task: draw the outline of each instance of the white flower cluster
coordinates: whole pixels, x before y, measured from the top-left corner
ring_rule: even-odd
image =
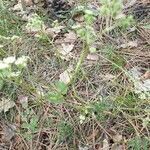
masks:
[[[2,71],[2,73],[7,70],[9,70],[8,74],[9,73],[8,75],[7,73],[7,77],[14,77],[19,76],[21,72],[20,71],[14,72],[13,72],[11,68],[12,64],[16,65],[18,68],[19,69],[21,69],[27,66],[27,62],[29,58],[28,56],[23,56],[16,59],[14,56],[10,56],[10,57],[5,58],[2,60],[0,60],[0,74]]]
[[[86,117],[84,115],[80,115],[79,117],[80,123],[81,124],[85,121]]]
[[[27,66],[27,62],[29,58],[28,56],[21,56],[23,57],[19,57],[15,62],[16,65],[19,66],[26,67]]]
[[[11,41],[16,40],[21,40],[21,38],[20,37],[15,35],[11,37],[8,37],[0,35],[0,39],[5,40],[13,40]],[[1,48],[1,44],[0,46]]]

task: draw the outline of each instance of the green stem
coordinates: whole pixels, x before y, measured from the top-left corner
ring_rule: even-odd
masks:
[[[72,77],[72,79],[70,83],[70,84],[74,83],[77,77],[77,75],[81,68],[81,66],[87,55],[89,51],[89,46],[85,43],[84,43],[82,52],[76,66],[74,73]]]

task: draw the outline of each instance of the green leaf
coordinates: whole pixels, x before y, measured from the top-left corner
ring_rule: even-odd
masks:
[[[58,80],[55,84],[57,92],[61,95],[62,94],[63,95],[67,94],[68,88],[68,86],[63,82],[59,81]]]
[[[23,123],[22,123],[21,127],[25,129],[28,129],[29,131],[29,124],[25,122]]]
[[[6,78],[10,75],[11,71],[8,69],[2,69],[4,70],[0,70],[0,77],[2,78]]]
[[[96,52],[96,48],[95,47],[91,47],[90,46],[89,51],[92,53]]]
[[[3,80],[0,79],[0,90],[2,90],[4,84]]]
[[[47,95],[49,101],[56,104],[60,104],[64,102],[64,98],[62,94],[58,93],[52,93],[54,92],[50,93]]]
[[[36,129],[38,124],[38,118],[35,116],[34,115],[32,119],[31,117],[30,124],[30,130],[33,132],[35,132]]]
[[[142,27],[146,28],[144,29],[150,29],[150,24],[148,24]]]

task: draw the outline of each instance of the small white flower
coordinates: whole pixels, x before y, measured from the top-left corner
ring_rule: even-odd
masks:
[[[16,60],[14,56],[10,56],[10,57],[5,58],[4,57],[3,62],[7,64],[11,64],[15,62],[15,60]]]
[[[0,48],[3,48],[4,46],[0,44]]]
[[[2,61],[0,61],[0,70],[4,69],[9,68],[9,64],[7,64]]]
[[[78,11],[83,10],[86,8],[84,6],[80,5],[81,6],[77,6],[77,10],[80,10]]]
[[[38,96],[43,97],[44,97],[44,93],[43,89],[37,89],[37,92]]]
[[[20,39],[20,37],[15,35],[11,37],[11,41],[12,40]]]
[[[27,56],[23,56],[19,58],[18,58],[15,63],[18,67],[19,66],[26,67],[27,65],[27,60],[30,58]]]
[[[82,124],[86,118],[85,117],[84,115],[80,115],[79,117],[80,121],[80,124]]]
[[[122,13],[121,13],[117,15],[115,19],[119,19],[127,17],[126,16],[126,15]]]
[[[12,72],[10,75],[10,77],[17,77],[22,73],[19,71],[17,72]]]
[[[80,29],[82,26],[79,24],[72,26],[72,29]]]

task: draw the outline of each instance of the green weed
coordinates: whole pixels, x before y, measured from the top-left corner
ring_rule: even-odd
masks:
[[[39,117],[34,113],[33,109],[29,109],[28,107],[25,107],[25,111],[23,112],[21,116],[23,117],[21,117],[23,124],[22,122],[21,129],[22,127],[23,131],[22,130],[24,138],[26,138],[28,140],[32,140],[33,138],[33,134],[38,131],[38,123]]]
[[[58,125],[59,139],[62,141],[67,140],[68,141],[72,140],[73,136],[73,128],[71,124],[67,122],[63,121],[61,121]]]
[[[92,117],[96,118],[96,120],[101,121],[105,121],[106,118],[107,120],[107,112],[111,109],[111,105],[108,104],[107,101],[102,101],[104,102],[95,102],[87,104],[86,105],[81,107],[80,110],[80,117],[79,115],[80,122],[81,124],[87,120],[88,119]]]
[[[65,83],[58,81],[56,82],[55,82],[53,91],[49,92],[46,97],[47,97],[48,100],[53,103],[58,104],[65,102],[64,101],[64,95],[66,95],[68,90],[68,87]]]
[[[128,149],[131,150],[149,150],[150,144],[150,142],[147,138],[143,137],[136,137],[132,139],[128,142]]]
[[[15,108],[4,115],[11,120],[16,119],[15,113],[19,114],[21,121],[20,132],[24,139],[28,141],[36,140],[36,135],[41,132],[42,128],[50,131],[47,135],[51,143],[62,144],[77,142],[86,142],[82,144],[92,143],[84,134],[78,132],[86,126],[88,126],[89,134],[92,127],[85,123],[93,124],[94,130],[99,130],[98,124],[102,124],[100,132],[104,133],[102,126],[107,127],[106,123],[114,119],[120,121],[107,125],[115,129],[120,124],[119,131],[122,130],[121,133],[127,132],[127,136],[132,133],[132,139],[128,141],[127,145],[129,150],[139,150],[141,149],[148,150],[150,144],[148,138],[144,137],[134,137],[135,133],[140,135],[140,131],[145,131],[141,134],[148,136],[149,132],[150,119],[149,116],[149,93],[140,96],[131,90],[133,85],[128,83],[126,88],[126,82],[130,82],[130,76],[125,68],[127,61],[123,55],[112,45],[104,38],[113,35],[113,38],[118,37],[123,34],[119,31],[124,31],[134,24],[133,16],[124,14],[123,9],[123,1],[119,0],[100,0],[98,4],[98,8],[91,8],[82,1],[83,6],[79,6],[72,11],[72,15],[80,15],[84,17],[82,23],[76,24],[72,21],[68,28],[63,22],[55,21],[50,23],[50,28],[56,27],[62,25],[66,27],[62,32],[58,33],[52,41],[45,32],[48,26],[46,19],[50,19],[48,15],[42,14],[42,11],[31,17],[27,23],[23,22],[9,11],[2,0],[0,0],[0,86],[0,95],[10,98],[14,103]],[[75,55],[82,50],[77,62],[75,58],[68,60],[58,60],[54,54],[55,46],[55,40],[59,40],[64,37],[64,33],[70,27],[77,33],[79,43],[73,43]],[[66,69],[68,65],[76,61],[72,79],[68,85],[62,82],[56,80],[61,68]],[[31,101],[20,105],[18,95],[23,95],[31,97]],[[99,59],[96,61],[85,61],[88,54],[95,54],[106,61]],[[34,37],[22,32],[24,28],[31,33],[35,33]],[[95,141],[99,143],[98,139],[101,135],[93,137],[93,150]],[[26,65],[30,59],[30,68]],[[109,134],[109,129],[104,129],[107,132],[104,134]],[[99,18],[101,22],[95,26]],[[107,94],[101,95],[105,89]],[[45,114],[41,119],[39,114]],[[56,135],[51,138],[51,132]],[[143,27],[148,29],[149,25]],[[113,93],[109,97],[109,92]],[[76,130],[80,135],[76,135]],[[41,143],[47,148],[45,143]],[[26,55],[30,54],[31,58]],[[100,31],[98,26],[101,26]],[[123,121],[125,124],[121,125]],[[127,38],[128,34],[124,37]],[[75,137],[81,137],[78,139]],[[103,97],[102,99],[98,97]]]

